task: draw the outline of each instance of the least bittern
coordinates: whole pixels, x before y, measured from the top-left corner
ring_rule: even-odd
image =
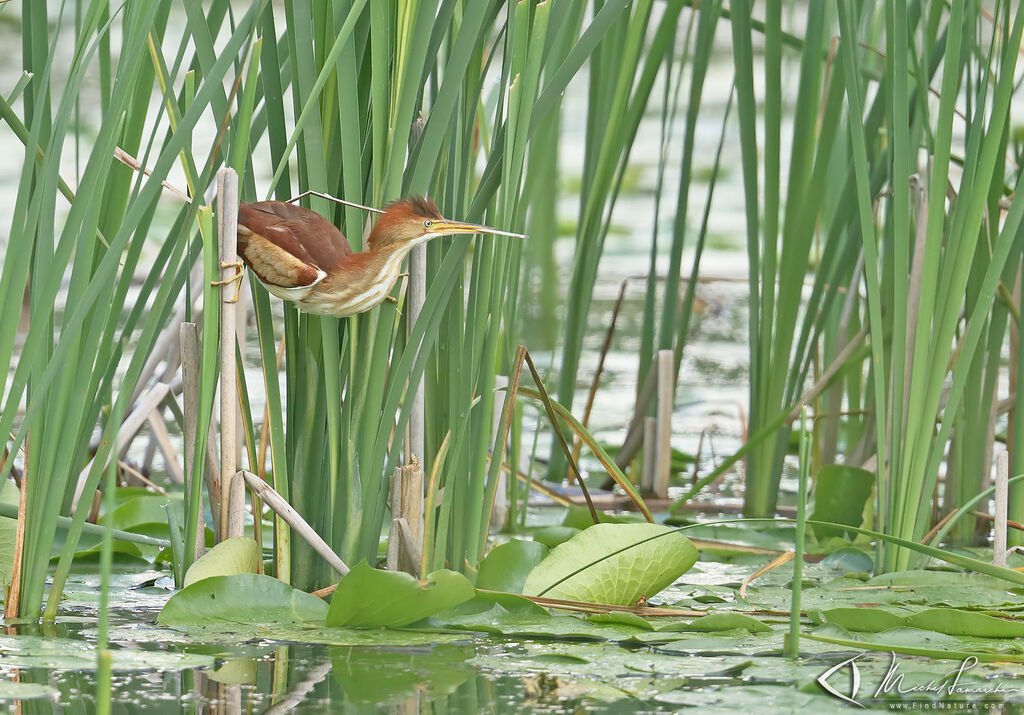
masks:
[[[242,203],[239,209],[237,245],[238,255],[273,295],[295,303],[303,312],[343,317],[370,310],[388,298],[399,276],[402,261],[412,248],[438,236],[458,234],[489,234],[526,238],[522,235],[479,225],[448,220],[441,216],[435,203],[428,198],[410,197],[388,204],[369,235],[363,252],[355,253],[340,230],[320,214],[302,207],[277,201]]]

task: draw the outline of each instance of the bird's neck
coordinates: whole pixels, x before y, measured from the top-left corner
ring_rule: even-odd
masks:
[[[363,253],[367,256],[366,263],[369,274],[378,276],[389,275],[398,276],[402,262],[411,249],[412,245],[392,245],[384,247],[369,247]]]

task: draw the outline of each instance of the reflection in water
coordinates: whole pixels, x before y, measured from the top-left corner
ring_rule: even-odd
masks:
[[[476,655],[473,645],[443,645],[411,648],[333,647],[305,645],[266,645],[260,646],[261,656],[232,657],[224,646],[185,645],[183,649],[215,652],[219,658],[216,668],[165,672],[115,672],[113,679],[113,711],[229,715],[243,713],[330,712],[392,712],[401,713],[494,711],[488,680],[467,662]],[[14,713],[96,713],[96,672],[42,667],[3,667],[3,653],[0,653],[0,684],[19,683],[17,687],[40,686],[21,692],[32,699],[1,701]],[[515,678],[503,678],[507,682],[499,691],[516,701],[523,696]],[[55,632],[34,625],[11,630]],[[249,653],[253,646],[242,646]]]
[[[184,648],[220,651],[217,668],[166,672],[115,672],[113,680],[113,713],[158,713],[200,715],[234,715],[242,713],[318,713],[335,712],[412,714],[417,713],[550,712],[590,711],[594,703],[585,700],[589,686],[533,676],[488,672],[471,664],[480,649],[493,655],[518,645],[479,641],[474,644],[441,644],[431,647],[332,647],[301,644],[260,646],[262,656],[230,657],[222,646],[207,648],[197,645]],[[49,685],[49,696],[41,690],[39,698],[3,702],[11,712],[28,715],[56,713],[95,713],[95,672],[40,668],[3,668],[0,652],[0,681]],[[632,701],[632,713],[645,704]]]
[[[559,646],[468,634],[456,642],[411,646],[334,646],[254,640],[232,643],[216,642],[219,634],[211,632],[210,643],[155,624],[157,613],[166,599],[166,589],[154,586],[154,571],[116,574],[112,579],[110,642],[115,653],[112,683],[112,712],[187,714],[378,712],[397,713],[562,712],[577,710],[590,712],[600,702],[590,698],[597,683],[586,677],[539,679],[534,650],[548,651]],[[60,618],[56,623],[8,624],[0,637],[0,711],[32,715],[96,713],[96,580],[91,574],[76,574],[70,579]],[[629,711],[673,711],[653,703],[629,700]],[[611,643],[607,648],[631,656]],[[357,637],[373,637],[374,631],[365,631]]]

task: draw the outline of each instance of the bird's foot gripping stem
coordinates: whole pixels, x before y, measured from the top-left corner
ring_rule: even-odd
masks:
[[[234,275],[226,279],[211,282],[211,285],[228,285],[234,282],[234,295],[229,299],[225,299],[227,303],[238,303],[241,282],[244,274],[243,269],[244,267],[242,261],[234,261],[232,262],[220,262],[221,269],[234,268],[236,271]]]

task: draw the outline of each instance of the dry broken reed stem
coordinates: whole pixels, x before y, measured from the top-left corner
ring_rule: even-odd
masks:
[[[629,281],[635,277],[627,277],[621,281],[619,292],[598,358],[597,365],[590,385],[581,423],[584,427],[588,426],[607,355],[610,349],[616,327],[617,321],[626,293]],[[573,459],[578,461],[581,454],[583,442],[578,436],[574,441],[573,450]]]
[[[142,168],[141,162],[133,156],[119,147],[115,147],[113,153],[114,158],[130,168],[147,176],[152,177],[152,172],[148,169]],[[161,186],[168,191],[186,203],[191,203],[192,199],[184,192],[165,181],[161,181]]]
[[[980,519],[994,522],[996,517],[991,514],[976,510],[972,510],[970,514]],[[1007,520],[1006,523],[1007,527],[1012,529],[1024,531],[1024,523],[1011,520]]]
[[[674,361],[674,352],[670,349],[658,350],[656,357],[657,375],[656,448],[654,454],[647,457],[654,457],[655,467],[654,493],[660,498],[667,498],[671,471],[671,424],[674,405],[675,382]]]
[[[408,279],[406,291],[407,301],[407,334],[411,333],[425,304],[427,277],[427,268],[426,245],[415,246],[410,253],[408,264]],[[415,455],[425,455],[425,423],[424,380],[419,380],[412,397],[412,405],[407,430],[406,457],[408,463]]]
[[[927,544],[932,541],[938,532],[960,511],[959,507],[953,509],[944,517],[932,527],[932,529],[922,538],[921,543],[923,544]]]
[[[124,454],[137,433],[148,420],[148,415],[161,404],[169,392],[169,384],[158,382],[140,398],[135,409],[124,419],[117,435],[117,442],[112,451],[108,456],[108,462],[103,467],[109,466],[109,461],[118,458]],[[72,503],[72,511],[76,508],[82,494],[86,481],[95,461],[94,456],[81,471],[79,475]]]
[[[235,476],[242,477],[248,485],[278,517],[285,521],[299,536],[333,568],[343,576],[348,573],[349,568],[345,563],[290,504],[266,482],[257,475],[246,470],[239,470]]]
[[[739,597],[745,598],[748,585],[761,576],[793,560],[795,555],[793,551],[787,550],[778,556],[769,563],[756,571],[744,579],[739,590]]]
[[[220,486],[216,476],[217,467],[215,459],[211,457],[211,447],[214,443],[212,419],[207,432],[207,447],[202,458],[202,464],[197,468],[194,463],[198,430],[200,367],[198,328],[195,323],[183,322],[179,327],[181,358],[182,390],[182,424],[185,454],[185,469],[188,480],[202,479],[207,488],[207,497],[210,503],[214,532],[219,533],[220,514],[216,506],[220,501]],[[200,498],[193,558],[198,559],[205,553],[205,520],[200,488]],[[186,484],[186,491],[191,489]]]
[[[241,268],[237,261],[236,246],[238,199],[238,178],[233,169],[225,168],[217,172],[218,196],[218,227],[221,274],[219,342],[220,362],[220,411],[221,503],[220,540],[242,536],[244,520],[244,489],[242,484],[234,482],[237,468],[237,443],[235,406],[237,401],[235,350],[236,294],[233,298],[231,292],[241,279]]]
[[[996,461],[996,470],[994,504],[993,564],[1006,567],[1007,547],[1008,485],[1009,473],[1009,454],[1005,450],[998,454]]]
[[[118,460],[118,468],[144,484],[146,488],[150,489],[159,494],[166,497],[168,494],[163,488],[156,484],[147,477],[142,472],[123,460]]]
[[[622,470],[626,468],[643,445],[644,427],[644,419],[651,402],[654,398],[657,386],[657,359],[655,359],[649,367],[643,383],[639,386],[632,416],[627,428],[627,433],[615,458],[616,465]]]

